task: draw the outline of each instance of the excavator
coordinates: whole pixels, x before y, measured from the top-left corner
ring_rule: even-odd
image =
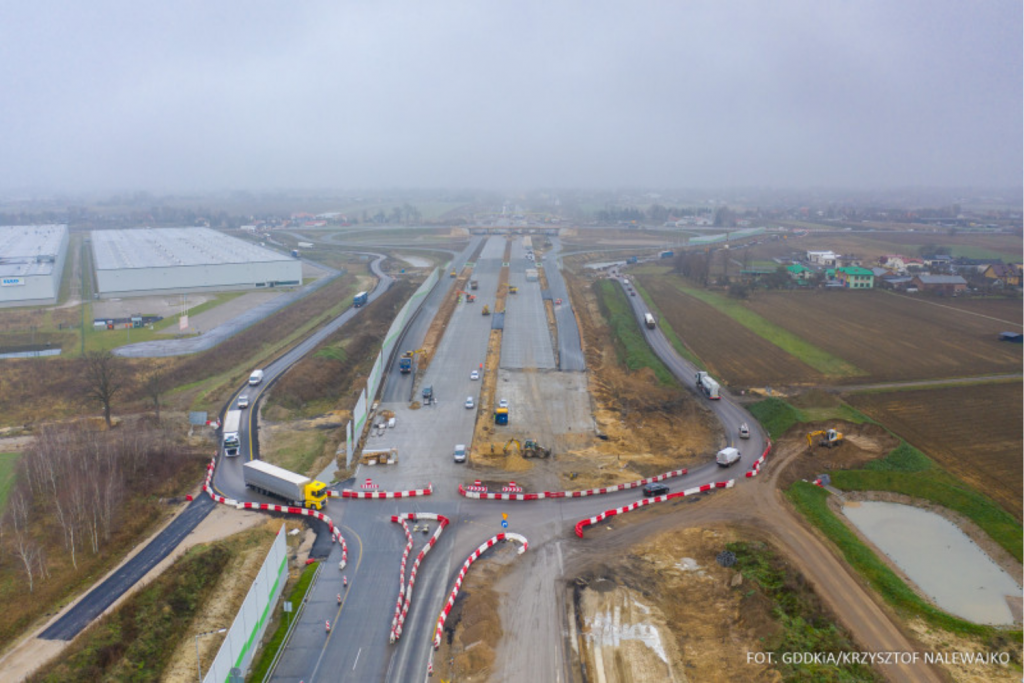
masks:
[[[457,297],[462,298],[460,297],[465,296],[466,303],[473,303],[476,299],[476,295],[470,293],[464,290],[457,290],[456,293]]]
[[[809,445],[813,447],[815,437],[824,437],[817,443],[821,447],[830,448],[841,445],[844,440],[843,434],[834,429],[820,430],[808,433],[807,437]]]
[[[503,453],[508,454],[513,445],[523,458],[546,458],[550,457],[551,453],[550,449],[543,448],[539,443],[532,439],[527,439],[521,444],[517,439],[513,438],[507,442],[503,448]]]

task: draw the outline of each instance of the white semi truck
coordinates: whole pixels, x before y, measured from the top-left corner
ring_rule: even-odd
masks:
[[[246,487],[283,500],[290,505],[321,510],[327,498],[327,489],[324,483],[259,460],[244,462],[243,475]]]
[[[225,456],[230,457],[234,457],[239,454],[240,444],[240,427],[242,414],[242,410],[230,410],[226,413],[222,431],[223,437],[223,447]]]
[[[646,327],[650,329],[655,329],[656,325],[656,321],[654,317],[651,313],[648,312],[644,314],[644,319]]]
[[[696,374],[696,383],[698,387],[706,397],[712,400],[716,400],[720,399],[720,385],[710,377],[708,373],[704,371],[698,371]]]

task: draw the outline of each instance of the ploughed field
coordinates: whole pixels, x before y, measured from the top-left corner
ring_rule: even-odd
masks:
[[[641,277],[643,285],[668,323],[688,348],[706,364],[710,373],[735,386],[759,386],[777,384],[818,384],[825,380],[824,376],[811,367],[719,311],[712,306],[685,294],[661,277]]]
[[[1019,382],[893,392],[853,394],[845,398],[849,403],[879,421],[938,461],[946,469],[995,500],[1018,519],[1022,518],[1022,486],[1021,454],[1024,449],[1020,417],[1024,411],[1024,403]]]
[[[845,378],[842,383],[859,383],[926,379],[1022,372],[1021,347],[998,340],[998,334],[1007,327],[1004,322],[970,314],[966,302],[962,310],[934,305],[942,300],[930,297],[919,299],[877,291],[843,291],[818,293],[811,291],[757,292],[746,305],[753,311],[811,343],[865,371],[866,376]]]
[[[689,348],[707,365],[710,372],[733,386],[856,384],[923,380],[1022,372],[1024,368],[1019,346],[999,341],[998,334],[1007,330],[1020,331],[1020,301],[978,300],[945,300],[929,296],[913,297],[878,291],[756,291],[738,305],[822,351],[849,364],[855,372],[826,376],[793,354],[771,342],[715,307],[681,291],[673,284],[674,275],[647,275],[639,277],[666,321]]]

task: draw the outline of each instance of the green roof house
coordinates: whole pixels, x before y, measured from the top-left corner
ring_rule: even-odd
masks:
[[[836,269],[836,279],[841,283],[844,288],[857,289],[868,289],[873,288],[874,276],[873,271],[860,267],[844,267]]]

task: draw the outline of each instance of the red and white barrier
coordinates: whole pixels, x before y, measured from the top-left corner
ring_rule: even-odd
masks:
[[[579,521],[575,526],[575,533],[579,538],[583,538],[583,531],[585,527],[598,523],[609,517],[623,514],[650,505],[670,500],[722,488],[732,488],[735,483],[735,479],[724,482],[716,482],[674,493],[643,499],[629,505],[605,511],[591,518]]]
[[[649,478],[612,486],[576,491],[547,492],[535,493],[488,493],[485,486],[481,487],[478,479],[473,486],[459,486],[459,494],[468,498],[484,500],[520,501],[541,500],[555,498],[577,498],[604,494],[641,487],[647,484],[685,475],[689,472],[686,468],[669,472]]]
[[[460,570],[448,599],[439,616],[435,629],[433,646],[435,650],[440,647],[445,621],[457,598],[467,572],[474,562],[487,550],[503,540],[519,542],[520,546],[517,553],[521,555],[528,549],[528,541],[524,536],[514,533],[500,533],[490,539],[476,549],[467,559]]]
[[[510,481],[508,485],[502,488],[502,493],[523,493],[524,489],[513,481]]]
[[[338,497],[350,499],[394,499],[407,498],[421,496],[428,496],[432,494],[432,484],[428,484],[427,488],[421,489],[391,492],[381,491],[358,491],[350,489],[346,489],[339,493],[333,490],[328,493],[332,497]]]
[[[393,643],[401,637],[404,623],[411,605],[413,590],[418,570],[423,560],[440,537],[444,529],[449,523],[449,519],[442,515],[431,513],[406,513],[390,517],[393,522],[400,522],[405,530],[409,539],[402,563],[402,572],[403,582],[400,587],[398,602],[400,607],[400,611],[396,610],[396,614],[393,620],[390,642]],[[408,585],[404,587],[404,575],[407,556],[412,543],[411,535],[405,522],[406,519],[421,520],[435,520],[439,522],[439,526],[431,537],[425,544],[417,556],[410,573]]]
[[[367,478],[361,488],[365,490],[375,490],[379,489],[379,485],[373,483],[371,478]]]
[[[244,509],[283,512],[289,514],[315,517],[328,525],[333,542],[340,542],[342,549],[342,559],[339,567],[343,568],[347,563],[347,546],[341,532],[334,524],[330,517],[316,510],[311,510],[301,507],[251,502],[242,502],[217,494],[213,487],[213,480],[216,464],[216,455],[207,468],[207,473],[203,488],[215,502],[233,506],[237,509]]]
[[[772,446],[770,440],[767,440],[765,449],[762,454],[753,464],[750,470],[745,473],[745,478],[751,478],[758,475],[761,467],[771,450]]]

